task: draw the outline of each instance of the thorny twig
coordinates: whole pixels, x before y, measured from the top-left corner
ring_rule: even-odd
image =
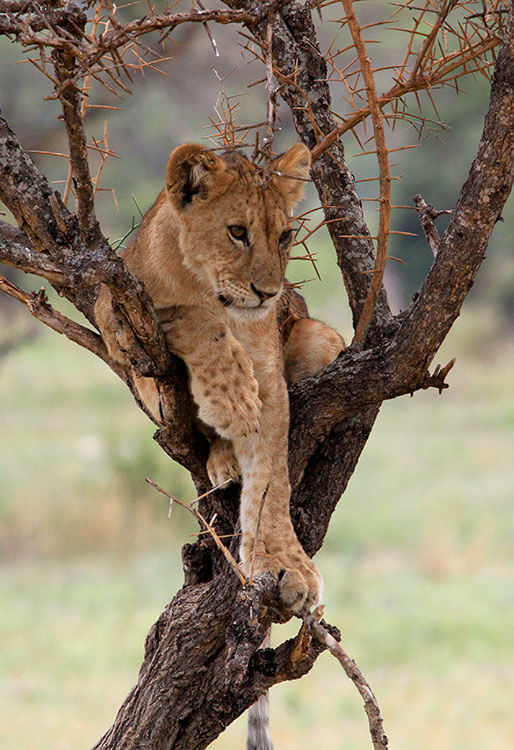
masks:
[[[170,509],[173,503],[176,503],[190,512],[212,537],[216,545],[226,558],[230,566],[234,571],[242,584],[246,583],[246,577],[240,567],[231,553],[223,543],[213,527],[213,521],[208,522],[202,514],[196,508],[192,507],[193,503],[220,488],[227,485],[230,480],[227,480],[195,499],[189,504],[183,502],[148,478],[145,478],[145,481],[170,500]]]
[[[391,203],[391,175],[381,110],[378,104],[373,72],[362,35],[360,26],[353,10],[352,0],[343,0],[347,19],[360,64],[360,68],[365,83],[368,102],[373,125],[374,137],[379,168],[380,201],[379,226],[377,240],[375,268],[370,281],[367,297],[355,330],[354,343],[359,343],[363,338],[372,316],[376,300],[379,294],[385,269],[388,241],[390,229]]]
[[[489,0],[487,4],[489,14],[495,20],[487,29],[473,21],[474,14],[464,14],[472,5],[472,0],[447,0],[436,8],[432,2],[424,2],[423,7],[415,7],[409,2],[394,3],[398,8],[395,15],[405,10],[413,21],[412,28],[389,27],[389,32],[399,32],[407,34],[408,38],[403,62],[397,67],[391,67],[393,83],[390,89],[377,98],[377,105],[382,110],[390,106],[392,111],[386,118],[408,120],[420,118],[407,107],[406,98],[409,94],[414,94],[420,107],[418,92],[425,92],[430,99],[433,90],[444,85],[456,85],[459,78],[474,72],[486,75],[492,63],[492,53],[502,42],[503,14],[509,4],[504,0]],[[344,99],[350,106],[350,112],[336,115],[344,121],[328,134],[324,134],[312,151],[312,161],[316,160],[347,132],[352,131],[369,117],[372,110],[369,102],[359,107],[355,102],[355,97],[363,92],[358,87],[360,66],[351,71],[358,59],[352,44],[344,49],[332,52],[332,44],[325,55],[331,70],[329,78],[330,82],[341,81],[350,96]],[[336,57],[349,51],[353,56],[346,65],[336,63]],[[464,19],[452,23],[448,20],[451,12],[456,15],[460,11]],[[428,14],[436,15],[435,24],[424,17]],[[343,27],[349,22],[346,15],[340,22]],[[428,21],[430,29],[427,33],[422,30]],[[384,23],[390,24],[390,19],[385,19]],[[415,50],[420,39],[420,49]]]

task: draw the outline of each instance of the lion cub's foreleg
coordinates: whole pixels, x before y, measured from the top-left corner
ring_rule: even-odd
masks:
[[[315,565],[306,554],[297,538],[291,522],[289,505],[290,489],[288,474],[288,439],[289,411],[286,383],[278,371],[276,381],[271,388],[268,383],[262,397],[263,401],[259,432],[244,438],[236,438],[233,442],[243,479],[240,509],[242,535],[240,553],[243,568],[248,576],[270,571],[278,580],[282,599],[287,606],[296,611],[319,603],[323,587],[322,578]]]
[[[208,309],[178,306],[169,310],[166,317],[161,316],[161,323],[170,350],[185,361],[190,375],[190,389],[199,410],[200,419],[215,429],[222,438],[232,439],[258,432],[260,419],[261,403],[258,393],[258,385],[254,376],[251,359],[224,323]]]
[[[248,576],[270,571],[279,581],[282,598],[286,605],[296,610],[305,605],[312,606],[321,597],[322,579],[315,566],[305,553],[297,539],[290,519],[289,506],[290,489],[287,468],[289,411],[287,389],[280,367],[278,352],[278,330],[270,325],[269,342],[261,359],[265,364],[262,372],[254,364],[241,343],[217,315],[205,309],[180,306],[161,316],[161,323],[171,350],[185,361],[190,374],[190,386],[202,420],[214,428],[220,437],[213,444],[213,452],[208,463],[213,484],[226,477],[216,473],[221,465],[229,475],[235,475],[239,464],[242,477],[240,513],[242,532],[240,555],[243,567]],[[269,347],[276,349],[275,356]]]
[[[302,318],[295,321],[292,326],[288,338],[283,346],[284,360],[284,371],[286,382],[290,386],[299,381],[314,374],[332,362],[345,347],[345,343],[343,339],[334,329],[319,321],[309,318]],[[212,443],[207,468],[212,484],[216,485],[226,480],[239,481],[241,477],[241,473],[232,442],[222,438],[217,438]]]

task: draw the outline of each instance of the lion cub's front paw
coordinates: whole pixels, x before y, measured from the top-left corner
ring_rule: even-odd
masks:
[[[258,395],[258,386],[252,375],[252,382],[248,382],[245,387],[231,387],[230,383],[216,385],[211,383],[204,391],[202,398],[195,399],[199,404],[199,415],[202,420],[214,428],[221,437],[229,440],[241,437],[245,437],[259,430],[261,410],[262,405]]]
[[[256,575],[267,572],[272,574],[278,581],[281,599],[284,605],[296,613],[306,608],[310,609],[321,602],[323,591],[323,579],[318,569],[298,544],[292,544],[292,548],[282,551],[277,554],[256,554],[254,562],[249,554],[242,566],[246,573]]]
[[[311,608],[320,604],[323,593],[323,580],[321,575],[315,565],[309,560],[309,565],[304,564],[295,568],[283,568],[279,573],[278,579],[281,598],[285,605],[289,607],[293,612],[298,612],[306,608],[310,610]]]
[[[209,458],[207,462],[207,471],[213,487],[229,480],[235,482],[239,482],[241,478],[240,468],[234,452],[233,444],[229,441],[223,438],[216,438],[211,445]]]

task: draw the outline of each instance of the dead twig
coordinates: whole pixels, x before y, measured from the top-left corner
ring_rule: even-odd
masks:
[[[443,367],[437,364],[436,368],[432,374],[427,373],[422,383],[421,388],[426,389],[433,387],[437,388],[440,394],[441,394],[443,390],[448,388],[449,386],[445,381],[448,374],[453,367],[457,358],[453,358]]]
[[[189,504],[183,502],[148,478],[144,478],[146,482],[168,498],[170,502],[170,511],[173,503],[176,503],[190,512],[211,536],[218,548],[226,558],[230,566],[234,571],[242,584],[248,583],[242,570],[229,550],[223,543],[213,527],[215,516],[208,522],[200,512],[191,506],[196,501],[227,484],[231,480],[228,480],[214,487],[203,495],[195,499]]]
[[[353,682],[364,701],[364,707],[368,720],[370,732],[374,750],[383,750],[388,747],[388,739],[383,730],[383,722],[378,703],[374,694],[365,678],[355,662],[346,652],[330,632],[319,621],[323,613],[323,607],[319,607],[312,613],[306,612],[301,615],[306,626],[326,647],[339,662],[347,675]]]

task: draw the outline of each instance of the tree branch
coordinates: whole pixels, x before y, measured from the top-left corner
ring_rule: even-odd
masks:
[[[440,235],[433,221],[442,214],[452,214],[450,210],[437,211],[431,206],[426,203],[420,194],[414,195],[414,202],[425,236],[435,258],[439,250]]]
[[[397,333],[395,343],[398,348],[398,354],[410,370],[421,374],[426,368],[460,312],[462,305],[483,260],[490,236],[512,189],[514,178],[514,31],[513,10],[511,5],[509,21],[506,27],[503,42],[498,54],[492,84],[489,106],[477,154],[449,224],[440,241],[438,254],[416,300]]]
[[[49,256],[41,252],[35,252],[30,249],[31,242],[23,231],[5,222],[0,219],[0,261],[27,273],[33,273],[46,279],[56,285],[66,283],[62,269],[58,263],[53,262]]]
[[[377,700],[369,685],[354,660],[349,657],[340,644],[334,637],[317,619],[316,614],[307,613],[304,617],[304,621],[307,626],[335,657],[342,666],[346,674],[354,683],[363,699],[373,744],[374,750],[381,750],[388,747],[388,739],[383,730],[383,722]]]
[[[60,313],[49,304],[46,295],[46,290],[42,287],[38,292],[26,293],[0,275],[0,290],[19,301],[27,307],[31,315],[58,333],[63,334],[72,341],[87,349],[105,361],[116,370],[116,365],[110,358],[100,336],[89,329],[73,321]]]
[[[147,637],[145,657],[137,683],[120,709],[113,725],[95,746],[95,750],[127,750],[134,747],[164,750],[172,746],[176,750],[206,747],[230,723],[270,687],[280,681],[296,679],[307,673],[326,646],[317,639],[304,640],[304,633],[274,649],[257,650],[274,617],[279,616],[277,586],[270,576],[259,577],[252,585],[240,586],[232,572],[229,577],[217,577],[208,583],[184,586],[160,617]],[[209,694],[205,693],[205,684],[210,685]]]
[[[432,387],[442,390],[448,386],[441,379],[441,369],[432,376],[425,370],[407,364],[398,348],[390,343],[360,352],[352,348],[345,349],[336,361],[315,375],[293,386],[290,391],[290,407],[291,417],[289,437],[290,444],[298,446],[290,465],[291,483],[295,484],[298,477],[302,475],[307,463],[321,441],[341,422],[374,406],[378,408],[383,401]],[[444,368],[445,376],[450,369]]]

